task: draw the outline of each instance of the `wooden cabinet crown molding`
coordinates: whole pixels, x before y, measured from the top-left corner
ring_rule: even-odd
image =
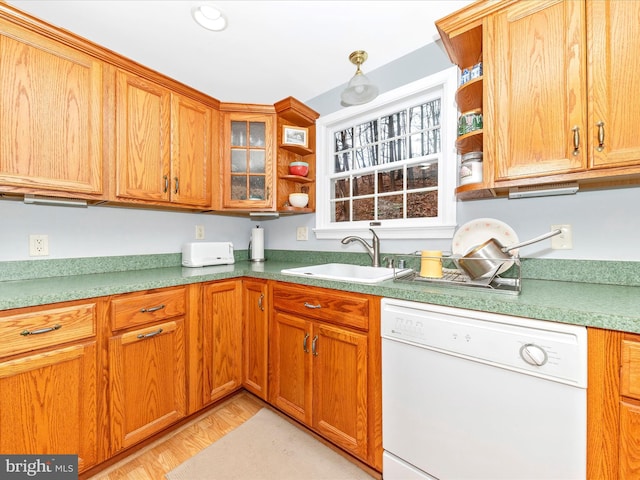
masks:
[[[162,85],[176,92],[217,109],[220,107],[220,100],[198,91],[165,75],[138,63],[72,32],[52,25],[7,4],[0,2],[0,18],[5,19],[15,24],[94,57],[100,60]]]

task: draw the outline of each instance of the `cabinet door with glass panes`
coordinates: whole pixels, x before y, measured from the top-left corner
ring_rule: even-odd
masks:
[[[234,112],[224,114],[223,130],[222,173],[222,209],[243,210],[273,210],[275,206],[275,176],[274,172],[275,162],[275,141],[276,137],[274,115],[266,114],[238,113]]]

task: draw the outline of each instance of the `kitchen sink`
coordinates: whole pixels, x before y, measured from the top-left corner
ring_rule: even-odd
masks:
[[[363,266],[350,264],[332,263],[315,265],[281,270],[281,274],[303,277],[309,277],[321,279],[351,282],[372,284],[377,283],[394,278],[394,268]],[[400,276],[409,273],[412,269],[395,269],[395,275]]]

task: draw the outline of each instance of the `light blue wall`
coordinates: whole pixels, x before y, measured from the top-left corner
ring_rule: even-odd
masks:
[[[550,250],[550,241],[525,247],[521,251],[521,256],[545,258],[616,260],[627,260],[640,261],[640,249],[636,248],[640,237],[640,216],[637,212],[637,206],[640,202],[640,187],[580,192],[576,195],[513,200],[503,199],[493,199],[458,202],[457,211],[459,225],[473,219],[486,217],[499,219],[510,225],[522,241],[550,230],[551,224],[571,224],[573,229],[574,245],[573,250]],[[364,73],[384,92],[452,66],[440,44],[436,43],[422,48],[376,70]],[[311,249],[331,251],[356,251],[362,247],[354,243],[344,247],[336,241],[329,240],[302,242],[295,241],[295,227],[305,225],[311,229],[314,225],[314,215],[306,215],[277,220],[277,224],[265,223],[265,232],[273,244],[285,249]],[[407,253],[424,249],[451,250],[451,242],[446,240],[419,241],[415,240],[389,241],[382,242],[384,252]],[[339,98],[343,86],[306,101],[307,104],[324,116],[340,109]]]
[[[232,241],[236,249],[246,249],[251,229],[257,222],[240,217],[97,206],[86,209],[25,205],[18,201],[0,200],[0,261],[35,259],[28,256],[28,234],[49,234],[50,258],[66,258],[179,252],[184,242],[194,240],[195,225],[204,225],[208,241]],[[582,192],[572,196],[537,198],[516,200],[498,199],[458,202],[458,223],[462,224],[472,219],[484,217],[496,218],[509,224],[523,240],[549,230],[551,224],[569,224],[573,226],[574,246],[572,250],[548,250],[549,241],[523,248],[520,253],[526,257],[640,261],[638,242],[640,238],[640,216],[637,212],[640,201],[640,187],[622,189]],[[315,224],[315,214],[288,216],[259,222],[265,229],[265,249],[340,251],[361,251],[361,245],[342,246],[337,240],[316,240],[311,230]],[[365,72],[384,92],[448,67],[451,63],[438,45],[429,45],[372,72]],[[423,249],[450,250],[450,241],[388,240],[381,245],[384,252],[407,253]],[[339,96],[343,86],[304,102],[323,115],[340,109]],[[309,241],[296,241],[297,226],[309,226]]]

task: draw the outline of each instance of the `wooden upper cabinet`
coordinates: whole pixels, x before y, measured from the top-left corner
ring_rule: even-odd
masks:
[[[100,197],[103,193],[103,153],[102,149],[103,129],[103,103],[102,62],[89,55],[0,18],[0,190],[19,193],[58,192],[87,198]]]
[[[223,210],[251,211],[256,210],[271,211],[275,209],[275,164],[276,154],[275,113],[239,112],[223,113],[221,167],[222,197],[221,201]]]
[[[589,105],[588,118],[588,126],[591,143],[591,162],[589,166],[593,168],[608,167],[640,164],[640,143],[635,118],[640,110],[640,67],[636,56],[640,50],[640,2],[620,0],[611,1],[599,0],[590,0],[586,2],[587,22],[587,38],[592,40],[587,52],[589,89],[592,100]],[[600,147],[600,139],[604,141]]]
[[[117,182],[116,195],[120,198],[127,198],[160,202],[170,201],[171,152],[170,147],[171,122],[171,94],[169,90],[135,75],[119,70],[116,74],[116,160]]]
[[[543,2],[518,2],[487,18],[485,26],[485,41],[483,58],[487,65],[485,69],[485,85],[488,102],[492,104],[493,117],[486,120],[485,129],[488,144],[495,148],[491,153],[495,163],[495,181],[579,171],[587,167],[586,90],[584,1],[548,1]]]
[[[174,93],[172,97],[172,177],[173,183],[172,200],[178,203],[190,205],[207,206],[211,203],[211,189],[212,115],[212,109],[198,102]]]
[[[120,199],[140,200],[155,203],[171,203],[189,206],[207,207],[210,203],[210,192],[212,137],[212,109],[203,104],[171,91],[163,86],[119,69],[116,74],[116,196]]]

